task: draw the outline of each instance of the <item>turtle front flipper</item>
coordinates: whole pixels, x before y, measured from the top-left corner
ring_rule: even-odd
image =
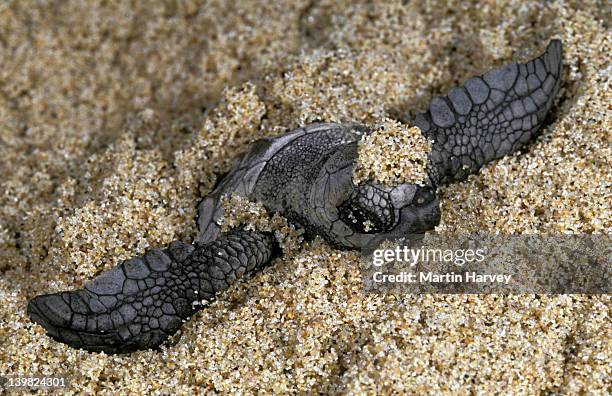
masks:
[[[216,240],[207,244],[191,245],[174,241],[167,249],[153,249],[140,258],[131,259],[104,273],[85,285],[85,289],[37,296],[28,303],[28,313],[31,320],[41,325],[55,339],[76,348],[109,353],[124,353],[136,350],[155,348],[178,330],[182,322],[198,310],[199,304],[193,303],[204,300],[210,301],[219,293],[225,290],[239,278],[260,268],[270,262],[277,248],[275,238],[269,234],[238,230],[222,235]]]
[[[468,79],[463,87],[452,88],[446,97],[434,98],[426,112],[417,116],[414,122],[428,139],[433,141],[430,157],[430,174],[436,185],[464,179],[488,162],[502,157],[517,150],[532,138],[541,126],[559,90],[562,76],[562,46],[560,40],[552,40],[542,55],[524,64],[513,63],[488,72],[482,76]]]

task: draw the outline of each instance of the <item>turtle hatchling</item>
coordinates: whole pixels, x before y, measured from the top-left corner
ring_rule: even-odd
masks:
[[[516,151],[532,140],[542,125],[560,87],[562,77],[562,46],[560,40],[552,40],[542,55],[524,64],[515,62],[469,79],[462,86],[450,89],[446,96],[433,98],[426,111],[415,117],[410,124],[417,127],[432,146],[427,158],[426,181],[418,184],[385,185],[372,181],[355,184],[352,171],[358,157],[358,144],[364,136],[372,133],[372,127],[357,124],[323,123],[310,124],[282,135],[257,141],[235,163],[231,170],[198,205],[198,234],[193,243],[175,242],[163,249],[152,249],[140,257],[129,259],[85,284],[84,289],[37,296],[28,302],[27,311],[32,321],[42,326],[53,339],[76,348],[109,353],[122,353],[158,347],[179,329],[184,321],[203,307],[196,302],[213,300],[240,278],[254,273],[283,253],[273,233],[237,227],[226,232],[218,225],[223,216],[222,198],[233,194],[262,204],[269,213],[277,213],[302,232],[307,241],[319,236],[327,243],[339,249],[371,250],[384,240],[410,239],[434,228],[440,221],[439,201],[436,196],[436,186],[463,180],[486,164]]]

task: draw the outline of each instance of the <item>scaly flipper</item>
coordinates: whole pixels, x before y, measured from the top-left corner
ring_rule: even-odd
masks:
[[[270,262],[276,250],[276,242],[272,235],[249,231],[238,230],[221,236],[212,243],[196,245],[174,242],[166,250],[154,249],[146,253],[143,258],[136,258],[125,261],[86,284],[84,289],[38,296],[28,303],[28,313],[33,321],[45,328],[52,337],[75,348],[112,353],[123,353],[141,349],[155,348],[178,330],[183,320],[195,313],[198,307],[194,302],[204,300],[210,301],[219,293],[225,290],[240,277],[253,272]]]
[[[414,122],[427,138],[434,141],[430,158],[430,175],[436,184],[443,184],[464,179],[490,161],[500,158],[518,149],[531,139],[540,127],[559,90],[562,72],[562,46],[560,40],[552,40],[543,55],[524,64],[513,63],[501,68],[490,71],[480,77],[474,77],[467,80],[463,87],[452,88],[446,97],[434,98],[426,112],[417,116]]]

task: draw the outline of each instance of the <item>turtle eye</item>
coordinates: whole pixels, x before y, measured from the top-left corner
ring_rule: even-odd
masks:
[[[435,198],[435,193],[433,189],[429,187],[420,187],[416,192],[412,200],[412,204],[417,206],[421,206],[431,203]]]

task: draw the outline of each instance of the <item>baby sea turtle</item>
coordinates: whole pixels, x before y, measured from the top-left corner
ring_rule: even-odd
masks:
[[[311,124],[280,136],[257,141],[198,207],[198,235],[194,243],[173,242],[165,249],[151,249],[144,256],[127,260],[89,282],[80,290],[37,296],[28,303],[28,313],[31,319],[45,328],[50,336],[73,347],[110,353],[121,353],[156,347],[177,331],[183,322],[198,310],[197,301],[211,300],[238,279],[263,267],[281,252],[273,234],[242,229],[222,232],[217,224],[223,213],[221,197],[231,193],[262,203],[269,212],[278,212],[292,224],[304,230],[307,240],[321,235],[329,244],[342,249],[371,249],[385,239],[408,238],[432,229],[440,220],[439,204],[435,194],[438,185],[465,179],[485,164],[515,151],[532,139],[542,124],[560,87],[562,71],[562,48],[560,40],[553,40],[541,56],[524,64],[513,63],[467,80],[463,87],[452,88],[446,97],[433,98],[428,110],[415,118],[414,123],[432,144],[427,166],[428,180],[421,185],[406,184],[390,187],[371,182],[355,185],[352,179],[352,169],[357,157],[357,143],[370,129],[362,125],[329,123]]]

